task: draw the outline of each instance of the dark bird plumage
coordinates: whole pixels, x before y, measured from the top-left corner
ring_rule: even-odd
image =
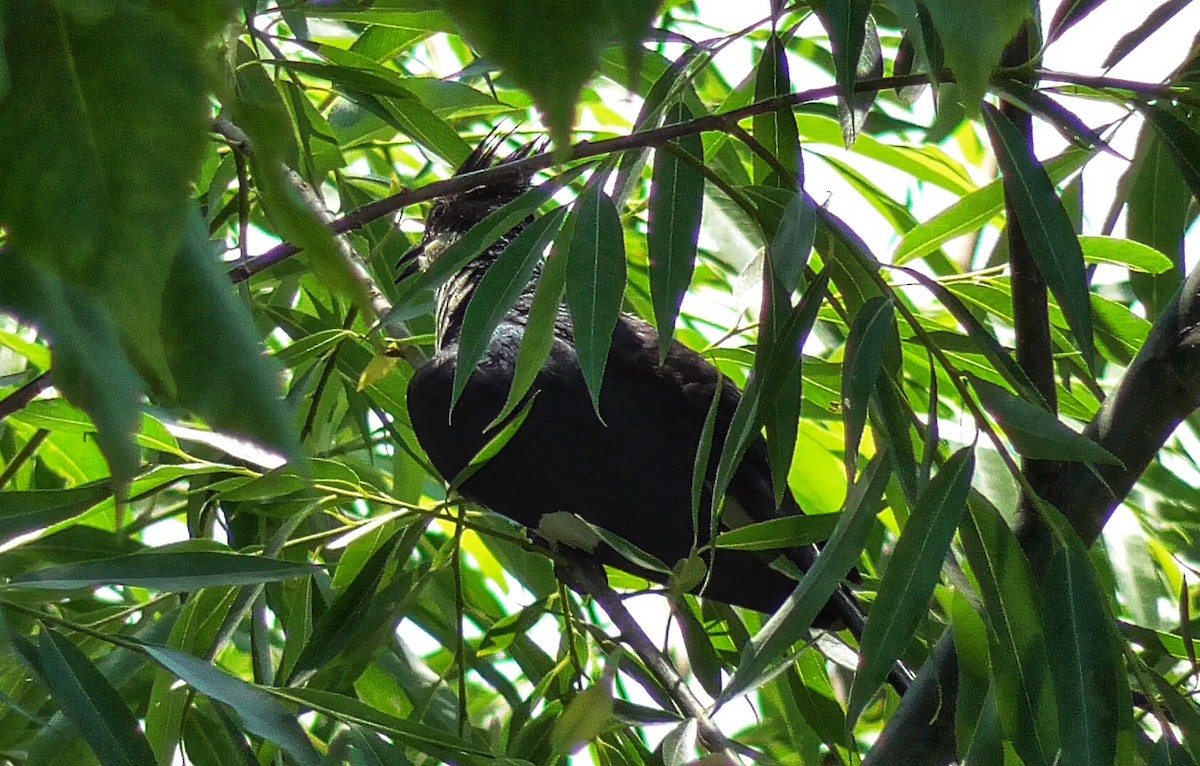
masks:
[[[544,515],[565,511],[608,530],[672,566],[708,540],[706,519],[693,531],[691,493],[695,458],[714,393],[720,392],[708,478],[710,486],[723,440],[740,397],[739,389],[704,358],[675,341],[660,364],[658,331],[640,319],[622,314],[616,326],[599,399],[602,420],[596,416],[577,359],[569,313],[560,309],[551,353],[532,388],[535,398],[523,424],[502,450],[460,486],[463,495],[536,531]],[[482,276],[516,234],[512,232],[450,278],[437,292],[437,349],[432,359],[415,373],[408,390],[408,405],[415,434],[437,470],[447,479],[455,478],[493,434],[484,432],[500,412],[508,396],[536,282],[536,275],[495,331],[452,414],[450,404],[464,311]],[[722,550],[710,558],[711,573],[702,587],[704,597],[772,613],[795,588],[796,582],[754,553]],[[484,217],[529,189],[530,179],[515,172],[499,181],[438,202],[430,214],[424,239],[411,256],[427,263]],[[751,444],[727,491],[727,516],[763,520],[801,511],[787,491],[782,509],[776,509],[766,442],[760,437]],[[842,587],[817,619],[817,625],[844,624],[861,633],[862,615],[852,595]],[[662,575],[635,565],[602,543],[587,553],[591,559],[661,582]],[[498,139],[482,143],[459,172],[469,172],[497,165]],[[793,551],[792,558],[802,569],[810,565],[816,549]]]

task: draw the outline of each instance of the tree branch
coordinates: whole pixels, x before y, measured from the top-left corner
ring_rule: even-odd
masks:
[[[704,707],[668,658],[657,647],[625,607],[619,595],[611,589],[601,568],[555,556],[556,576],[574,590],[592,597],[604,610],[620,632],[619,639],[628,644],[675,703],[681,713],[696,721],[701,740],[710,752],[723,755],[733,764],[739,763],[735,746],[715,724]]]

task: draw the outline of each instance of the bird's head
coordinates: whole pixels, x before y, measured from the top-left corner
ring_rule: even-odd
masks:
[[[417,269],[424,270],[452,245],[489,215],[520,196],[532,186],[529,173],[513,168],[511,172],[494,176],[480,185],[455,194],[436,199],[426,220],[425,231],[420,243],[402,257],[399,265],[401,279]],[[456,172],[456,177],[514,163],[529,156],[540,148],[541,143],[537,141],[527,143],[501,158],[498,153],[507,136],[493,133],[481,142]]]

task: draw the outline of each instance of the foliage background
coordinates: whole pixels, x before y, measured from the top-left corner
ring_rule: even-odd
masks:
[[[1195,281],[1185,281],[1184,244],[1200,182],[1191,57],[1162,84],[1039,68],[1036,53],[1105,2],[1072,0],[1042,15],[1023,0],[978,3],[838,0],[764,4],[753,27],[722,30],[693,3],[515,2],[429,1],[260,3],[8,0],[0,11],[0,499],[0,756],[12,763],[547,762],[569,757],[601,763],[685,763],[708,751],[777,762],[1190,763],[1200,760],[1191,582],[1196,565]],[[584,599],[555,581],[550,562],[504,520],[450,499],[413,440],[404,403],[405,381],[430,347],[432,278],[395,283],[395,268],[434,197],[464,186],[446,178],[496,124],[513,147],[551,131],[555,149],[525,162],[566,186],[543,211],[587,193],[619,214],[623,231],[568,277],[567,294],[592,281],[603,300],[668,327],[742,385],[758,409],[740,432],[771,435],[775,469],[813,519],[740,531],[721,543],[765,548],[830,537],[824,563],[774,619],[689,598],[639,597],[644,623],[671,617],[668,667],[656,662],[664,631],[622,624],[604,587]],[[848,634],[805,641],[808,614],[852,564],[873,610],[861,657]],[[1122,174],[1107,216],[1081,216],[1089,163],[1117,160]],[[1134,52],[1188,4],[1169,0],[1125,29],[1103,68]],[[902,703],[881,682],[894,658],[929,670]],[[1066,137],[1064,146],[1030,152],[1028,112]],[[1106,137],[1145,117],[1135,148],[1111,160]],[[1119,499],[1123,534],[1096,538]],[[938,109],[908,97],[933,79]],[[829,200],[796,179],[833,179]],[[1115,116],[1084,124],[1095,102]],[[618,590],[647,585],[610,572]],[[566,225],[554,248],[572,248]]]

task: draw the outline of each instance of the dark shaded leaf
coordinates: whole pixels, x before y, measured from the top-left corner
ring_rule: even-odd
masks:
[[[927,485],[916,502],[888,564],[860,644],[859,666],[850,694],[847,716],[852,721],[856,721],[869,701],[908,646],[919,624],[928,612],[929,602],[939,578],[942,565],[963,514],[975,467],[973,447],[965,447],[951,456]]]
[[[673,338],[675,323],[684,294],[690,284],[695,265],[704,194],[704,177],[698,170],[679,156],[674,148],[669,146],[655,149],[652,181],[648,209],[648,225],[647,240],[651,294],[660,341],[660,357],[665,359]],[[700,163],[704,162],[703,142],[697,133],[678,139],[677,150],[686,153]],[[680,102],[671,110],[666,119],[667,124],[685,121],[692,117],[690,110]]]
[[[1112,465],[1121,465],[1120,461],[1097,443],[1071,429],[1039,404],[1033,404],[998,386],[977,378],[972,383],[984,407],[996,420],[1022,456],[1032,459],[1061,460]]]
[[[1125,34],[1119,39],[1101,65],[1102,69],[1107,70],[1113,67],[1144,42],[1152,35],[1160,30],[1177,14],[1190,4],[1190,0],[1166,0],[1162,4],[1147,14],[1143,22]]]
[[[1085,366],[1090,370],[1093,366],[1095,357],[1088,283],[1082,252],[1075,231],[1046,171],[1033,155],[1031,149],[1015,126],[993,106],[984,104],[983,114],[1003,176],[1004,186],[1031,253],[1044,279],[1062,309],[1077,343]]]
[[[1113,628],[1114,623],[1084,545],[1071,533],[1070,540],[1052,554],[1043,583],[1043,621],[1048,662],[1056,696],[1064,766],[1081,766],[1117,762],[1117,734],[1122,700],[1118,696],[1117,683],[1126,683],[1118,638]]]
[[[42,633],[38,649],[41,676],[64,713],[80,733],[104,766],[144,766],[157,763],[145,737],[139,728],[137,719],[117,691],[76,645],[52,630],[47,629]]]
[[[894,311],[890,299],[877,297],[866,302],[856,316],[846,344],[842,378],[842,400],[846,437],[845,455],[849,473],[853,475],[860,443],[867,419],[870,397],[876,386],[882,366],[885,346],[896,334]]]
[[[774,112],[754,116],[752,120],[753,136],[787,171],[788,178],[781,178],[771,165],[756,154],[753,161],[753,178],[756,184],[793,190],[797,188],[796,179],[803,176],[798,131],[795,119],[790,108],[782,107]],[[763,100],[788,94],[792,90],[786,54],[786,47],[777,34],[772,33],[765,46],[755,73],[755,100]]]
[[[162,666],[201,694],[229,706],[236,712],[247,730],[278,745],[302,766],[315,766],[320,762],[320,758],[293,714],[267,691],[228,674],[207,661],[169,647],[155,644],[142,644],[143,650]]]
[[[571,213],[570,239],[567,244],[566,295],[573,325],[575,345],[579,361],[595,410],[599,415],[599,397],[613,334],[623,301],[626,278],[624,234],[615,205],[596,183],[591,183],[578,199]]]
[[[735,672],[723,692],[722,698],[728,700],[752,690],[769,680],[787,661],[791,646],[806,636],[816,616],[859,557],[875,520],[879,502],[891,474],[892,462],[887,452],[880,452],[872,459],[850,491],[845,508],[827,544],[811,569],[806,572],[796,589],[745,647]]]
[[[828,35],[833,54],[835,74],[840,93],[839,104],[844,140],[847,147],[853,145],[862,121],[874,100],[874,93],[863,94],[865,99],[854,91],[861,72],[865,77],[878,63],[879,77],[882,73],[882,63],[877,34],[869,16],[871,0],[815,0],[812,5]],[[868,27],[873,39],[870,45],[866,45]]]
[[[312,565],[263,557],[210,551],[164,551],[154,550],[132,555],[47,568],[12,579],[7,587],[27,589],[63,589],[86,588],[115,584],[166,591],[188,592],[211,586],[260,584],[313,575],[315,569]]]
[[[1052,42],[1062,35],[1069,28],[1080,21],[1106,1],[1107,0],[1067,0],[1058,6],[1049,27],[1048,42]]]
[[[1052,765],[1059,745],[1055,702],[1049,676],[1039,597],[1028,562],[1015,537],[997,510],[980,495],[973,493],[969,501],[967,520],[960,529],[963,546],[982,595],[988,629],[990,660],[998,710],[1004,732],[1026,764]]]
[[[141,381],[126,355],[118,327],[109,312],[93,297],[69,282],[30,261],[12,247],[0,248],[0,308],[11,311],[37,327],[51,342],[55,384],[70,401],[85,411],[95,424],[98,442],[113,475],[119,482],[131,479],[142,459],[132,435],[139,425],[142,393]]]
[[[17,535],[54,524],[80,514],[112,496],[112,488],[108,482],[81,487],[56,490],[12,491],[0,492],[0,542],[6,541]]]
[[[460,333],[455,376],[451,402],[452,411],[491,340],[495,329],[511,309],[529,282],[547,246],[558,231],[565,209],[560,208],[540,218],[525,229],[505,249],[498,259],[489,266],[468,304]]]

